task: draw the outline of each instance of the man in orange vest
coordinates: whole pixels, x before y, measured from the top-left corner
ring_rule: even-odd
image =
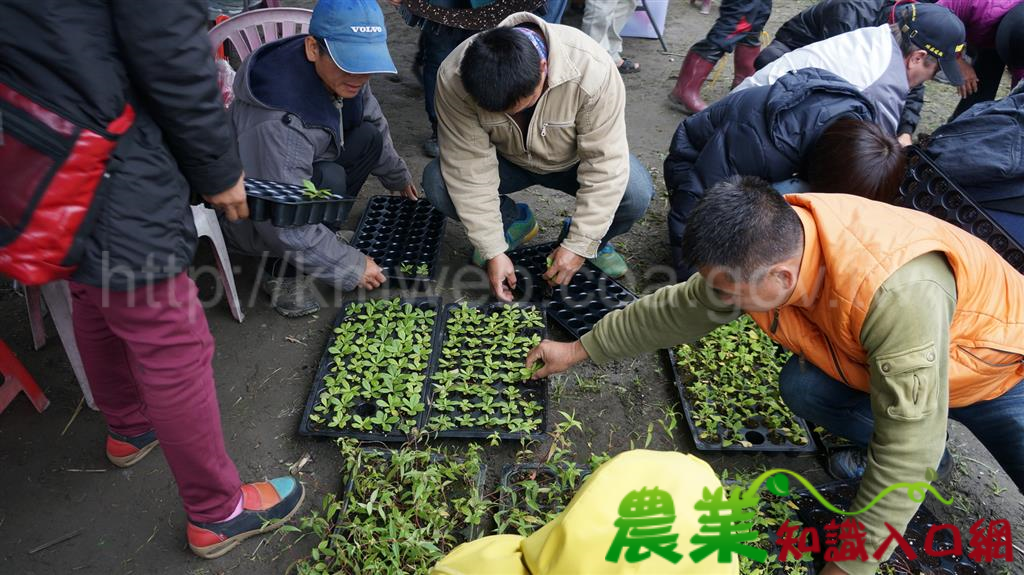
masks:
[[[1024,278],[980,239],[928,215],[841,193],[779,195],[761,179],[737,176],[712,188],[693,212],[683,240],[684,253],[700,272],[682,284],[667,287],[607,316],[577,343],[542,342],[527,358],[527,364],[544,363],[536,378],[560,372],[589,357],[598,364],[693,341],[746,312],[777,342],[795,354],[780,376],[781,395],[794,411],[864,448],[834,455],[830,469],[841,478],[864,476],[853,508],[861,509],[886,487],[901,482],[920,482],[943,458],[947,417],[963,422],[980,440],[1024,491],[1024,385],[1018,385],[1024,378]],[[857,518],[867,529],[866,548],[875,550],[888,535],[887,523],[902,532],[920,505],[906,497],[889,496]],[[827,565],[822,575],[875,573],[877,560]]]

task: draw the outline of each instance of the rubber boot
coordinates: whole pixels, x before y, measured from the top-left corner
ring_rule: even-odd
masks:
[[[735,88],[747,78],[756,72],[754,63],[760,52],[760,46],[753,46],[740,43],[735,46],[734,55],[734,67],[735,73],[732,88]]]
[[[709,61],[693,51],[689,51],[681,67],[676,85],[668,97],[670,105],[673,109],[688,114],[696,114],[708,106],[700,97],[700,89],[715,66],[715,62]]]

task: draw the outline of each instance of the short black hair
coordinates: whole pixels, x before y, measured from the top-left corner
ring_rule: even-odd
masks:
[[[689,216],[682,242],[682,249],[687,265],[698,268],[709,266],[726,268],[735,281],[750,282],[756,280],[768,267],[792,257],[802,249],[803,233],[802,224],[795,210],[764,180],[751,176],[734,176],[709,188]]]
[[[530,40],[523,34],[509,27],[500,27],[479,34],[466,49],[460,67],[460,73],[465,89],[481,108],[493,112],[502,112],[510,109],[519,101],[532,94],[541,81],[540,64],[540,55]]]
[[[906,174],[906,155],[898,140],[873,123],[849,118],[844,118],[836,121],[827,127],[805,155],[803,173],[813,192],[841,193],[855,195],[888,203],[892,203]]]

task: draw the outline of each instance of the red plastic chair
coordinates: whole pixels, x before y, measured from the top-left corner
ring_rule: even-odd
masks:
[[[277,7],[250,11],[239,14],[213,27],[209,32],[212,47],[215,52],[220,49],[225,42],[229,43],[243,60],[263,44],[294,35],[307,33],[312,11],[307,9]]]
[[[0,386],[0,414],[4,411],[20,392],[24,392],[28,397],[37,411],[41,413],[49,406],[50,402],[28,372],[6,344],[0,339],[0,373],[3,377],[3,382]]]

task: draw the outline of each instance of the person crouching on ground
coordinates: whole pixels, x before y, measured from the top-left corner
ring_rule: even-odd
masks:
[[[531,13],[515,13],[498,27],[470,38],[450,54],[439,69],[436,102],[439,124],[440,157],[424,169],[423,188],[428,200],[448,217],[461,220],[475,249],[473,262],[486,267],[493,293],[508,302],[515,283],[514,265],[505,253],[537,235],[538,226],[529,206],[513,201],[508,195],[535,185],[556,189],[576,197],[575,211],[560,246],[551,255],[552,262],[544,275],[549,282],[566,285],[587,258],[613,278],[623,276],[629,268],[608,240],[627,231],[644,214],[655,191],[648,171],[629,151],[625,123],[625,88],[614,61],[594,40],[572,27],[547,23]]]
[[[321,0],[314,9],[308,35],[292,36],[260,47],[244,62],[234,81],[235,99],[230,108],[243,166],[249,177],[299,185],[308,180],[339,195],[355,198],[371,172],[386,188],[414,200],[418,193],[406,164],[394,148],[387,121],[368,83],[372,74],[397,73],[387,47],[387,34],[381,9],[373,0]],[[336,238],[335,231],[322,224],[280,228],[268,222],[221,222],[229,248],[254,255],[268,254],[276,258],[261,282],[277,311],[288,318],[312,314],[320,309],[315,289],[303,273],[334,285],[338,290],[375,289],[386,280],[380,267],[369,257]]]
[[[945,446],[947,417],[960,421],[989,449],[1020,489],[1024,487],[1024,289],[1024,278],[981,239],[927,214],[845,194],[779,194],[761,179],[736,176],[713,187],[693,212],[683,243],[690,262],[701,271],[682,284],[666,287],[606,316],[576,343],[543,342],[528,355],[527,365],[545,364],[533,377],[544,378],[589,358],[600,364],[694,341],[741,313],[748,313],[771,339],[794,353],[779,375],[782,399],[796,413],[853,442],[856,447],[834,453],[829,460],[830,472],[839,479],[862,479],[852,507],[861,509],[891,484],[920,481],[936,466],[940,477],[951,465]],[[886,497],[859,517],[866,529],[866,548],[876,549],[889,534],[886,523],[902,533],[920,504],[905,497]],[[878,560],[826,565],[823,575],[876,573]]]

